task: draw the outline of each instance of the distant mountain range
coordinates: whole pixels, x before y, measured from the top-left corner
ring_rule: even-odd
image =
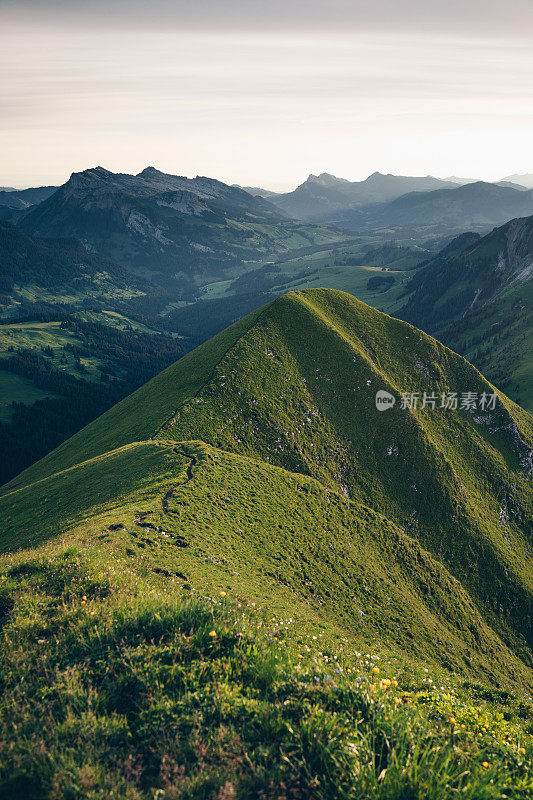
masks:
[[[446,181],[431,176],[413,177],[386,175],[376,172],[363,181],[352,182],[326,173],[311,176],[292,192],[283,194],[268,193],[269,202],[291,217],[318,223],[337,226],[353,233],[359,233],[370,230],[415,231],[419,234],[442,234],[471,229],[485,230],[491,226],[501,224],[516,216],[524,216],[533,213],[533,194],[525,185],[505,179],[495,183],[452,177]],[[252,194],[266,196],[263,190],[253,189]],[[522,177],[527,184],[527,176]]]
[[[6,219],[12,217],[15,212],[27,209],[34,205],[44,201],[54,193],[58,187],[54,186],[46,186],[21,190],[17,190],[9,188],[4,188],[0,189],[0,219]]]
[[[242,262],[327,240],[338,240],[340,235],[287,219],[285,214],[265,200],[213,179],[202,177],[193,179],[165,174],[150,166],[137,175],[116,174],[98,167],[75,174],[52,195],[17,218],[17,224],[26,232],[39,236],[76,237],[89,249],[106,256],[130,269],[159,274],[193,287],[199,279],[223,278],[226,269]]]
[[[483,237],[475,234],[464,234],[424,264],[406,287],[410,297],[399,316],[436,335],[456,350],[464,354],[491,379],[513,396],[515,400],[528,408],[533,408],[533,216],[521,219],[514,219]]]
[[[240,187],[237,183],[232,185],[238,188],[241,188],[253,196],[257,196],[262,197],[266,199],[276,196],[278,193],[272,190],[262,189],[264,188],[258,187],[244,186]]]
[[[62,187],[43,187],[20,190],[0,189],[0,218],[11,219],[29,232],[39,235],[75,236],[105,255],[130,266],[165,272],[172,271],[178,256],[184,263],[186,272],[196,265],[200,269],[208,262],[229,262],[236,259],[251,259],[253,252],[267,254],[272,243],[277,250],[292,249],[282,241],[291,237],[291,232],[260,230],[258,226],[287,223],[289,219],[324,225],[332,225],[354,232],[385,228],[422,230],[428,228],[443,233],[498,225],[514,217],[532,213],[531,192],[533,175],[514,175],[494,183],[452,176],[444,181],[433,176],[409,177],[375,172],[363,181],[350,181],[325,173],[310,176],[292,192],[278,193],[258,187],[228,185],[210,178],[188,178],[166,174],[150,166],[137,175],[115,174],[100,167],[73,174]],[[524,196],[501,193],[499,189],[512,190]],[[219,236],[221,224],[230,226]],[[446,190],[458,194],[437,194]]]
[[[391,200],[412,191],[427,191],[453,185],[431,176],[417,178],[382,174],[376,171],[365,180],[352,182],[324,173],[317,176],[311,174],[305,182],[290,193],[269,195],[271,202],[289,216],[310,221],[318,221],[333,217],[336,212]]]
[[[525,174],[516,174],[508,176],[502,180],[521,185],[527,188],[533,189],[533,173]]]
[[[330,216],[329,221],[354,231],[381,228],[445,231],[477,230],[487,230],[490,226],[500,225],[515,217],[533,215],[533,190],[516,189],[483,182],[469,184],[427,192],[413,192],[402,196],[388,203],[371,206]]]

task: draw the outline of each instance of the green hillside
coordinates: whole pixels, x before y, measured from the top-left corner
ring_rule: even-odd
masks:
[[[51,502],[61,526],[53,543],[1,559],[2,639],[0,729],[0,796],[10,800],[160,798],[245,798],[313,797],[334,800],[418,797],[439,800],[459,795],[470,800],[529,797],[533,786],[531,731],[533,708],[526,699],[479,683],[526,677],[478,617],[461,588],[413,542],[369,509],[357,508],[307,478],[194,443],[176,447],[146,443],[128,447],[44,482],[37,497],[20,495],[19,500]],[[448,646],[451,666],[466,673],[461,680],[432,662],[435,642]],[[40,536],[29,509],[25,510],[30,534]],[[21,507],[12,501],[8,516],[20,522]],[[192,480],[186,483],[192,458],[196,461]],[[124,484],[111,469],[131,476]],[[258,489],[252,497],[247,490],[248,480]],[[65,506],[66,492],[73,492],[69,509]],[[161,501],[172,490],[164,511]]]
[[[530,468],[531,417],[500,394],[495,410],[486,412],[402,409],[399,402],[387,414],[376,410],[374,399],[377,389],[386,389],[398,396],[403,392],[493,392],[493,388],[465,361],[414,328],[385,316],[341,292],[313,290],[287,295],[246,318],[191,353],[127,398],[20,476],[14,485],[25,485],[132,442],[149,439],[200,440],[219,449],[244,455],[320,480],[323,485],[382,513],[423,544],[472,592],[488,620],[502,635],[511,636],[517,651],[531,646],[530,626],[532,574],[527,559],[532,500],[528,472]]]
[[[501,292],[493,299],[478,308],[474,308],[439,335],[449,346],[461,353],[519,404],[528,410],[533,412],[533,278]]]
[[[498,392],[490,409],[401,408],[401,392],[496,392],[475,368],[431,337],[336,290],[292,292],[253,313],[181,359],[4,487],[0,501],[3,634],[8,656],[1,678],[7,699],[0,720],[8,733],[0,785],[5,797],[51,797],[54,782],[75,797],[191,797],[279,797],[280,781],[290,788],[287,797],[370,798],[526,797],[533,784],[530,757],[532,671],[531,464],[533,418]],[[30,710],[13,677],[22,671],[41,711]],[[375,409],[376,390],[388,390],[398,400],[384,413]],[[48,719],[44,745],[38,747],[37,713]]]
[[[533,232],[533,217],[512,220],[481,238],[473,234],[463,234],[423,265],[406,287],[407,303],[398,312],[401,317],[433,334],[467,358],[520,405],[531,409],[533,401],[533,365],[531,335]]]

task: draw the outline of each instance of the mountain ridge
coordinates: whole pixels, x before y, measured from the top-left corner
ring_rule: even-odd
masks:
[[[193,179],[165,174],[150,166],[137,175],[113,173],[101,166],[76,173],[48,199],[24,212],[16,221],[20,228],[31,235],[73,237],[78,239],[87,247],[131,269],[146,273],[158,273],[163,281],[178,280],[183,291],[193,291],[198,281],[209,277],[216,279],[226,277],[228,269],[278,250],[282,252],[318,241],[339,240],[339,234],[290,220],[267,201],[217,180],[200,176]]]
[[[493,230],[482,238],[471,235],[455,240],[448,248],[427,262],[406,286],[406,293],[410,296],[398,315],[437,335],[452,347],[466,356],[526,408],[531,409],[533,394],[533,342],[531,338],[533,285],[533,217],[515,219]]]
[[[270,198],[271,202],[292,217],[314,221],[327,218],[329,214],[378,202],[385,202],[413,190],[424,191],[451,184],[431,176],[419,177],[411,177],[380,173],[376,171],[361,181],[349,181],[324,172],[319,175],[310,174],[305,182],[289,193],[275,195]]]
[[[244,457],[304,478],[317,480],[324,488],[358,507],[369,507],[417,541],[465,587],[486,623],[526,665],[530,664],[529,618],[532,612],[532,581],[526,554],[531,497],[527,490],[533,432],[533,419],[496,390],[464,359],[405,323],[383,315],[342,292],[311,290],[286,295],[251,314],[180,360],[4,488],[3,503],[12,504],[20,492],[34,491],[63,470],[144,441],[181,449],[199,441],[230,459]],[[401,409],[400,397],[404,391],[421,393],[425,389],[495,393],[495,407],[490,412]],[[374,407],[376,388],[390,390],[397,398],[396,407],[382,414]]]
[[[380,228],[446,231],[456,231],[477,229],[484,231],[489,227],[503,224],[513,218],[530,215],[533,211],[533,191],[529,190],[525,191],[480,181],[467,184],[424,192],[411,192],[386,203],[342,212],[336,216],[332,214],[329,218],[330,225],[334,222],[348,230],[357,231]]]

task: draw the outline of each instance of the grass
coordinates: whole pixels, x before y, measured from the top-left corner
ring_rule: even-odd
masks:
[[[387,317],[343,293],[321,290],[289,294],[240,321],[176,363],[20,476],[23,485],[132,442],[154,438],[182,440],[200,439],[213,447],[315,478],[325,487],[375,510],[417,541],[465,587],[488,626],[512,645],[512,649],[527,661],[533,579],[528,554],[532,497],[525,466],[532,435],[532,418],[501,395],[496,410],[483,418],[464,412],[423,411],[407,412],[397,406],[384,414],[375,410],[375,388],[385,388],[397,395],[404,390],[494,391],[473,367],[434,340],[402,322]],[[504,506],[508,517],[502,526],[501,517]]]
[[[497,595],[507,608],[510,592],[521,598],[512,614],[531,607],[532,575],[528,557],[529,529],[525,520],[531,516],[531,491],[526,469],[520,465],[528,450],[497,431],[521,429],[524,442],[531,441],[531,418],[503,397],[493,417],[474,419],[472,414],[422,411],[407,413],[396,406],[384,415],[373,405],[376,388],[386,388],[398,397],[404,390],[473,391],[494,391],[469,364],[414,328],[389,318],[340,293],[314,291],[291,294],[274,304],[217,366],[211,380],[191,402],[183,404],[161,435],[179,440],[195,437],[222,449],[251,456],[315,478],[383,514],[421,541],[481,602],[492,625],[500,625],[492,610]],[[521,521],[517,514],[504,530],[500,522],[502,498],[509,491],[526,515]],[[520,636],[529,629],[525,618],[515,624]]]
[[[412,275],[412,270],[397,270],[393,268],[385,274],[395,277],[395,285],[385,292],[369,289],[367,285],[370,278],[384,275],[383,268],[354,263],[353,265],[337,266],[324,265],[306,279],[301,279],[302,288],[326,287],[330,289],[341,290],[352,294],[362,301],[386,311],[391,312],[399,307],[399,295],[404,291],[406,282]],[[284,284],[287,288],[292,288],[290,279],[280,285],[280,289]]]
[[[53,366],[78,378],[80,374],[75,367],[76,361],[72,353],[66,349],[66,345],[76,346],[81,344],[81,339],[71,332],[61,327],[61,322],[28,322],[26,323],[4,324],[0,325],[0,368],[2,363],[2,359],[14,354],[8,348],[35,350],[37,354],[41,354],[41,347],[52,348],[53,354],[50,360]],[[0,376],[0,385],[8,403],[14,400],[28,404],[44,396],[52,396],[51,393],[41,392],[28,378],[26,382],[29,392],[17,392],[16,387],[12,380],[8,380],[7,376],[14,377],[4,369]],[[83,375],[84,379],[91,381],[99,381],[100,373],[105,366],[105,361],[96,354],[93,358],[81,359],[86,369]],[[39,392],[38,398],[34,392]]]
[[[271,607],[278,616],[290,607],[303,630],[320,622],[328,639],[334,637],[338,647],[378,645],[414,663],[421,660],[471,678],[483,676],[488,682],[529,690],[532,676],[481,617],[471,599],[451,575],[410,537],[371,509],[354,504],[314,480],[256,460],[223,452],[199,443],[146,442],[127,446],[1,498],[2,549],[31,548],[58,538],[66,542],[81,538],[96,542],[108,558],[110,548],[124,559],[126,570],[137,563],[143,574],[160,577],[165,586],[190,584],[209,591],[230,589],[248,602]]]
[[[533,577],[529,556],[532,501],[527,459],[533,432],[532,417],[498,392],[496,408],[488,414],[400,408],[400,391],[494,391],[469,363],[417,329],[388,317],[341,292],[313,290],[290,294],[263,307],[180,360],[15,480],[0,499],[1,588],[5,662],[0,720],[4,726],[4,797],[251,798],[490,798],[531,796],[531,613]],[[394,408],[382,414],[373,403],[378,387],[399,397]]]
[[[523,284],[503,292],[480,309],[472,309],[458,325],[453,326],[443,334],[446,342],[475,364],[492,381],[502,388],[518,403],[531,412],[533,408],[533,335],[532,331],[533,281],[530,280]]]
[[[185,592],[160,591],[148,582],[114,569],[116,565],[95,549],[72,549],[14,559],[4,564],[3,591],[4,624],[2,637],[7,656],[0,666],[2,701],[0,708],[0,797],[18,800],[67,798],[89,800],[208,798],[314,798],[318,800],[416,798],[439,800],[459,796],[473,800],[530,797],[533,790],[531,707],[511,703],[495,695],[483,697],[483,688],[463,683],[417,690],[409,679],[375,653],[360,654],[353,666],[309,635],[305,649],[295,645],[290,617],[264,619],[226,591],[212,597],[189,598]]]
[[[12,414],[11,402],[30,404],[42,398],[54,396],[53,393],[47,392],[36,387],[31,380],[4,370],[0,370],[0,385],[2,388],[2,395],[0,399],[0,422],[9,422]]]
[[[399,308],[405,301],[404,297],[400,303],[400,295],[404,292],[406,283],[413,275],[413,268],[411,263],[405,269],[401,263],[397,265],[392,261],[387,273],[395,278],[395,285],[385,292],[368,289],[368,280],[375,276],[383,277],[383,263],[372,265],[365,262],[365,252],[361,250],[361,245],[343,246],[337,243],[336,248],[326,244],[315,252],[298,255],[273,262],[279,270],[278,280],[270,290],[271,297],[276,297],[287,291],[307,288],[322,287],[349,292],[364,302],[390,313]],[[234,292],[231,280],[223,280],[206,284],[202,289],[202,299],[217,299],[234,296]],[[346,263],[339,265],[334,262],[341,257]],[[256,267],[265,266],[265,262],[258,262]]]

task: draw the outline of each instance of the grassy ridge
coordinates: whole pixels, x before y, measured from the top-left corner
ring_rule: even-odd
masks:
[[[489,682],[528,685],[532,677],[485,623],[461,585],[413,539],[373,510],[353,503],[314,480],[261,462],[215,450],[201,443],[144,442],[125,447],[11,493],[0,501],[3,522],[2,547],[32,547],[51,538],[91,537],[109,556],[109,548],[146,575],[164,575],[164,585],[191,583],[195,586],[229,588],[249,601],[274,605],[278,613],[289,606],[307,622],[319,616],[331,632],[340,629],[361,642],[384,641],[410,659],[425,658],[473,677],[484,675]]]
[[[224,450],[251,455],[295,472],[313,475],[319,481],[379,511],[421,541],[480,601],[489,620],[505,635],[517,636],[515,646],[520,649],[522,635],[529,637],[533,579],[528,553],[531,543],[528,522],[533,512],[528,465],[531,418],[502,395],[495,411],[487,415],[427,409],[412,412],[396,407],[384,414],[375,410],[375,389],[429,391],[495,391],[471,365],[416,329],[389,318],[342,293],[313,291],[288,295],[272,305],[218,365],[212,379],[190,403],[183,405],[161,435],[181,440],[196,437]]]
[[[67,549],[61,544],[4,558],[1,564],[2,647],[5,655],[0,665],[0,797],[12,800],[71,798],[75,800],[136,800],[184,798],[208,800],[264,798],[360,799],[421,798],[440,800],[459,795],[470,800],[523,799],[533,792],[532,740],[533,708],[503,692],[491,692],[476,684],[447,679],[434,668],[418,669],[374,645],[346,654],[345,640],[311,610],[302,625],[303,607],[294,604],[277,614],[274,602],[246,605],[239,587],[223,584],[224,589],[208,591],[204,585],[195,599],[193,586],[150,575],[150,558],[124,550],[121,539],[99,540],[80,530]],[[188,444],[189,456],[199,448]]]
[[[314,290],[291,294],[258,310],[176,363],[20,476],[0,499],[0,634],[4,656],[0,669],[0,799],[201,798],[403,798],[527,798],[533,793],[531,755],[533,674],[531,668],[531,488],[529,478],[532,418],[499,392],[494,411],[400,409],[400,391],[494,391],[469,363],[413,327],[387,317],[340,292]],[[376,389],[387,389],[399,399],[391,411],[377,412],[374,401]]]
[[[199,439],[215,447],[314,477],[324,486],[374,509],[422,544],[466,588],[486,622],[529,664],[533,577],[528,552],[532,542],[528,521],[533,515],[528,468],[532,418],[500,394],[495,410],[485,414],[457,411],[400,409],[400,403],[384,414],[375,410],[375,389],[387,389],[397,395],[402,391],[494,391],[470,364],[415,328],[381,314],[342,292],[315,290],[288,294],[239,322],[169,368],[21,476],[22,484],[134,441],[151,437],[181,441]]]

